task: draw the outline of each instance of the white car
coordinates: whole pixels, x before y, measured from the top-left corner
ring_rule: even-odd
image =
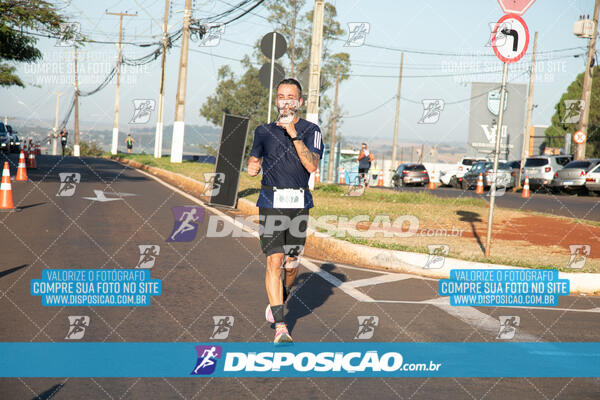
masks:
[[[586,189],[597,194],[600,194],[600,164],[587,173],[586,178],[585,185]]]
[[[487,159],[483,158],[467,157],[463,157],[455,169],[448,170],[442,173],[440,177],[440,182],[445,185],[454,187],[459,188],[461,184],[462,179],[465,173],[468,172],[475,163],[483,161],[487,161]]]

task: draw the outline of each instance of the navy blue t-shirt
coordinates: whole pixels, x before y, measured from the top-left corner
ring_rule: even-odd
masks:
[[[262,184],[279,188],[307,188],[310,175],[301,162],[296,149],[291,139],[285,130],[274,123],[260,125],[255,131],[252,149],[249,155],[262,159],[262,169],[263,173]],[[321,132],[319,126],[304,119],[299,119],[295,126],[297,135],[303,142],[310,152],[316,153],[322,157],[323,151],[323,144]],[[273,208],[273,191],[261,189],[257,203],[257,207]],[[309,190],[304,190],[304,208],[313,208],[312,196]]]

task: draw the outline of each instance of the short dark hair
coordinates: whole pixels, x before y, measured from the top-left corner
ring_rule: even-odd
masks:
[[[363,142],[363,143],[360,144],[363,145],[367,146],[367,143]]]
[[[292,85],[296,86],[299,92],[299,97],[302,97],[302,89],[301,84],[295,79],[291,78],[287,78],[285,79],[284,79],[278,83],[276,90],[278,90],[281,85]]]

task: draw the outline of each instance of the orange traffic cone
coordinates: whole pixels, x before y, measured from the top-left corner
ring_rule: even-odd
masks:
[[[378,179],[377,186],[381,186],[380,187],[384,186],[383,172],[384,171],[380,170],[378,175]]]
[[[483,194],[484,192],[483,178],[481,173],[480,172],[477,182],[476,189],[476,193],[479,194]]]
[[[30,151],[28,159],[29,163],[27,167],[31,169],[35,169],[37,168],[36,163],[34,151]]]
[[[522,198],[529,198],[530,196],[530,189],[528,176],[526,176],[525,179],[522,192]]]
[[[343,167],[339,167],[339,184],[345,184],[345,171]]]
[[[35,148],[35,154],[37,155],[41,155],[41,151],[40,144],[38,143],[36,143]]]
[[[320,171],[318,167],[315,173],[315,183],[320,183]]]
[[[0,185],[0,209],[14,209],[11,182],[10,178],[10,174],[9,163],[5,161],[2,175],[2,179]]]
[[[431,179],[429,180],[428,189],[433,190],[437,189],[436,188],[436,185]]]
[[[28,180],[26,171],[25,156],[23,151],[20,152],[20,153],[18,165],[17,172],[15,180],[18,181],[26,181]]]

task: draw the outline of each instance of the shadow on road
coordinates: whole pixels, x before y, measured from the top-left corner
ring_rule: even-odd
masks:
[[[53,386],[47,390],[41,393],[32,399],[33,400],[48,400],[54,397],[57,392],[65,385],[63,384],[58,384]]]
[[[476,231],[474,224],[476,222],[482,222],[481,218],[480,218],[478,213],[467,211],[456,211],[457,215],[460,217],[460,221],[467,222],[469,223],[471,227],[472,233],[478,244],[482,252],[486,252],[484,246],[479,236]]]
[[[328,282],[311,272],[307,272],[299,275],[296,280],[292,293],[292,297],[287,301],[287,307],[288,311],[285,320],[290,332],[292,332],[295,325],[298,320],[310,314],[316,309],[325,303],[328,298],[333,294],[333,286]],[[345,275],[337,272],[332,272],[336,265],[325,263],[321,265],[321,269],[327,272],[344,283],[347,279]]]
[[[46,202],[38,202],[40,203],[35,203],[27,205],[21,206],[19,206],[19,209],[23,210],[24,209],[31,208],[40,205],[46,204]]]
[[[0,272],[0,278],[1,278],[12,273],[17,271],[28,266],[28,264],[24,264],[7,270],[1,271]]]

